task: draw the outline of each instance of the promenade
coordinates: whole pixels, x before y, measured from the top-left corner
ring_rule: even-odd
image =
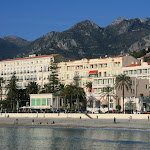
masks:
[[[90,116],[94,119],[91,119],[84,114],[74,114],[68,113],[70,114],[59,113],[61,114],[53,113],[37,113],[39,114],[33,113],[13,113],[5,114],[5,113],[0,115],[0,126],[3,127],[14,127],[18,126],[25,127],[56,127],[75,128],[106,128],[125,129],[135,129],[150,130],[150,122],[148,119],[148,114],[90,114]],[[114,121],[114,116],[116,120]]]

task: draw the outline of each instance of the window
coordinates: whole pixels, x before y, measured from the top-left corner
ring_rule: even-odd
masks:
[[[90,68],[93,68],[93,65],[90,65]]]
[[[147,73],[147,69],[143,69],[143,73]]]
[[[46,106],[46,98],[42,98],[42,106]]]
[[[95,85],[97,85],[97,79],[95,79],[94,82]]]
[[[55,107],[56,106],[55,99],[54,97],[53,99],[53,107]]]
[[[51,98],[47,98],[47,106],[50,106],[51,104]]]
[[[112,98],[111,100],[110,98],[110,102],[113,102]]]
[[[134,94],[134,89],[131,89],[131,94]]]
[[[146,83],[146,85],[146,90],[148,87]]]
[[[61,97],[59,102],[60,106],[62,106],[62,101]]]
[[[108,76],[107,75],[105,71],[104,73],[104,77]]]
[[[102,68],[103,65],[101,64],[99,64],[99,68]]]
[[[133,80],[132,83],[133,87],[135,83]]]
[[[102,75],[102,73],[100,71],[98,75],[100,78]]]
[[[35,106],[35,99],[31,99],[31,106]]]
[[[103,105],[102,104],[103,108],[107,108],[107,105]]]
[[[36,101],[37,103],[36,102],[37,106],[40,106],[41,104],[41,99],[37,98],[39,99],[36,99]]]
[[[110,108],[113,108],[113,103],[110,103]]]
[[[97,68],[97,64],[95,64],[94,66],[95,70]]]

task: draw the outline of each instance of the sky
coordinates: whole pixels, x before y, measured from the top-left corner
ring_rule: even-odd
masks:
[[[105,27],[109,25],[118,18],[120,17],[128,19],[136,18],[140,18],[145,19],[150,16],[150,0],[0,0],[0,38],[9,35],[13,36],[17,36],[29,41],[32,41],[51,31],[57,31],[61,32],[66,30],[70,28],[77,23],[86,20],[92,21],[101,27]]]

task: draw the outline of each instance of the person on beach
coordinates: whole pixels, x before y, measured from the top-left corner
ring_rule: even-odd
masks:
[[[34,119],[32,119],[32,125],[34,125]]]
[[[51,124],[55,124],[54,120]]]
[[[114,116],[114,123],[116,123],[116,118]]]

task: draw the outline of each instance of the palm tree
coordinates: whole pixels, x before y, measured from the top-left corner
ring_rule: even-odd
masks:
[[[66,86],[64,86],[60,91],[60,96],[61,94],[64,98],[64,108],[66,111],[66,102],[67,102],[66,99],[68,92],[66,88]],[[69,104],[67,104],[67,105],[68,105]]]
[[[78,111],[79,109],[79,99],[83,99],[85,96],[85,94],[83,88],[81,88],[73,84],[68,84],[70,85],[67,85],[63,88],[62,89],[60,92],[60,94],[64,96],[65,98],[65,105],[66,103],[66,99],[67,97],[70,101],[70,110],[72,110],[73,103],[73,99],[74,99],[78,100],[76,102],[76,107],[78,104]]]
[[[84,89],[76,86],[74,91],[76,96],[76,104],[77,108],[75,109],[78,109],[79,112],[79,97],[83,98],[84,99],[85,98],[85,94]]]
[[[126,88],[127,92],[131,87],[131,79],[128,75],[127,77],[126,74],[121,74],[117,76],[116,79],[115,88],[119,90],[120,88],[122,91],[123,105],[123,111],[125,114],[124,103],[124,93]]]
[[[2,84],[6,83],[5,82],[1,76],[0,79],[0,88],[1,100],[1,112],[2,110]]]
[[[87,82],[85,87],[88,88],[89,92],[92,92],[92,82],[90,81],[91,82]]]
[[[87,88],[90,95],[88,96],[88,100],[90,104],[90,106],[93,105],[93,110],[94,108],[94,101],[96,104],[96,101],[92,94],[92,82],[90,81],[91,82],[87,82],[85,87]]]
[[[70,97],[70,108],[72,112],[72,109],[73,97],[75,93],[74,94],[75,86],[76,85],[71,84],[70,85],[66,85],[66,89],[68,94],[66,95]]]
[[[110,96],[113,96],[115,98],[114,94],[111,92],[113,92],[113,88],[109,86],[105,86],[107,87],[104,87],[103,91],[100,96],[100,99],[106,97],[107,97],[108,105],[108,113],[109,111],[109,102],[110,98],[109,100]]]
[[[27,87],[26,90],[27,95],[32,94],[37,94],[39,91],[39,86],[36,82],[32,81],[34,82],[29,82]]]

